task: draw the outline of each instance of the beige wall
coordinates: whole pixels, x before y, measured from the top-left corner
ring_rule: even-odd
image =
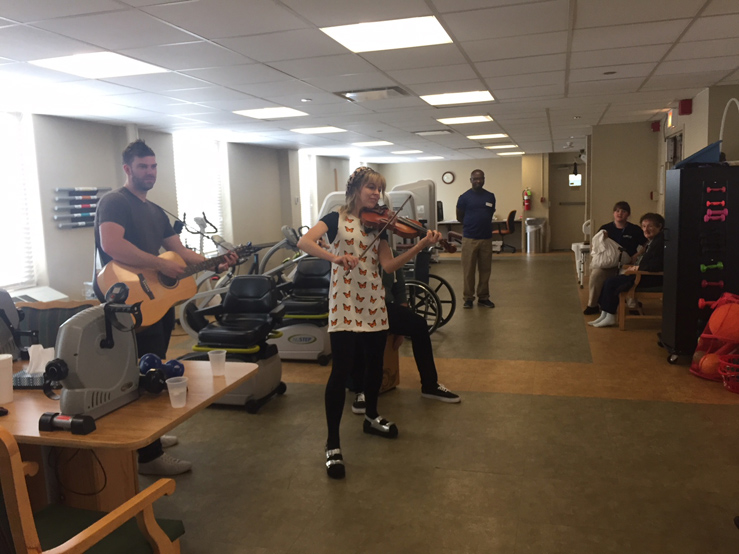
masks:
[[[650,122],[594,126],[592,136],[592,148],[588,155],[592,173],[591,188],[592,193],[591,204],[592,223],[594,230],[612,219],[612,208],[616,201],[625,200],[632,206],[632,221],[637,221],[639,216],[648,211],[654,211],[658,208],[657,195],[654,200],[650,199],[650,192],[657,191],[659,182],[658,149],[663,135],[651,131]]]
[[[503,219],[512,210],[520,210],[522,183],[521,159],[516,157],[492,159],[388,164],[378,165],[378,169],[386,178],[390,190],[397,185],[414,182],[424,179],[432,179],[436,184],[436,193],[437,201],[442,201],[446,220],[456,219],[456,203],[459,196],[470,188],[470,175],[473,170],[480,169],[484,171],[486,176],[485,188],[496,194],[496,217]],[[447,171],[452,171],[455,175],[455,181],[449,185],[444,184],[440,176]]]
[[[708,145],[709,89],[705,89],[693,98],[693,107],[691,115],[683,116],[679,116],[680,123],[682,123],[684,132],[683,139],[683,159],[693,154]]]
[[[45,249],[45,263],[49,273],[40,275],[39,284],[48,285],[74,299],[83,299],[83,282],[91,280],[93,271],[94,239],[92,227],[60,230],[53,219],[55,187],[106,187],[117,188],[125,182],[120,155],[125,146],[125,130],[121,127],[56,117],[36,115],[33,119],[38,171],[39,191]]]
[[[732,98],[739,98],[739,85],[710,87],[709,91],[708,144],[719,140],[722,117],[728,101]],[[728,110],[726,119],[722,146],[722,150],[726,155],[728,160],[739,160],[739,110],[734,103]]]
[[[320,209],[324,198],[330,193],[337,191],[344,191],[346,188],[346,182],[351,172],[348,159],[322,156],[316,156],[317,186],[317,196],[318,204],[317,208]]]

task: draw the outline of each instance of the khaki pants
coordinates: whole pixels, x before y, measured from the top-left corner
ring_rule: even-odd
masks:
[[[491,272],[492,252],[492,237],[489,239],[478,239],[462,238],[462,261],[464,281],[463,301],[473,301],[476,293],[478,300],[489,300],[490,296],[489,289],[489,280]],[[477,289],[475,292],[475,283],[476,273],[479,269],[479,280],[477,284]]]
[[[608,278],[616,276],[619,272],[618,268],[591,268],[588,285],[589,289],[588,302],[588,307],[597,307],[599,298],[604,284]]]

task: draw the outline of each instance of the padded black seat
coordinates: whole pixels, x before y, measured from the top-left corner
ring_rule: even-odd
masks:
[[[199,345],[210,346],[223,346],[241,348],[257,345],[266,341],[270,333],[281,320],[285,308],[278,304],[278,296],[276,286],[272,278],[260,275],[237,276],[231,284],[222,304],[218,306],[199,311],[205,315],[216,315],[216,321],[209,324],[198,333]]]
[[[286,317],[291,318],[303,316],[328,315],[328,296],[330,287],[331,271],[331,265],[329,261],[317,258],[304,258],[298,263],[294,277],[290,295],[281,302],[285,308]]]

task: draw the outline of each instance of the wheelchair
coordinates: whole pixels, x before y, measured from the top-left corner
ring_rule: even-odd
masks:
[[[418,315],[422,316],[426,320],[430,334],[450,321],[456,310],[456,296],[452,287],[445,279],[430,273],[430,263],[432,255],[432,249],[428,249],[419,253],[414,260],[403,268],[409,307]]]

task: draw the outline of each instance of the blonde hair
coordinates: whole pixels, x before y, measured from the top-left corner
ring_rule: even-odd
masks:
[[[366,166],[363,166],[356,169],[349,178],[347,182],[345,205],[340,208],[340,213],[344,214],[349,213],[353,213],[359,200],[359,195],[363,186],[368,183],[375,183],[381,187],[381,192],[384,193],[386,186],[386,180],[381,174]]]

